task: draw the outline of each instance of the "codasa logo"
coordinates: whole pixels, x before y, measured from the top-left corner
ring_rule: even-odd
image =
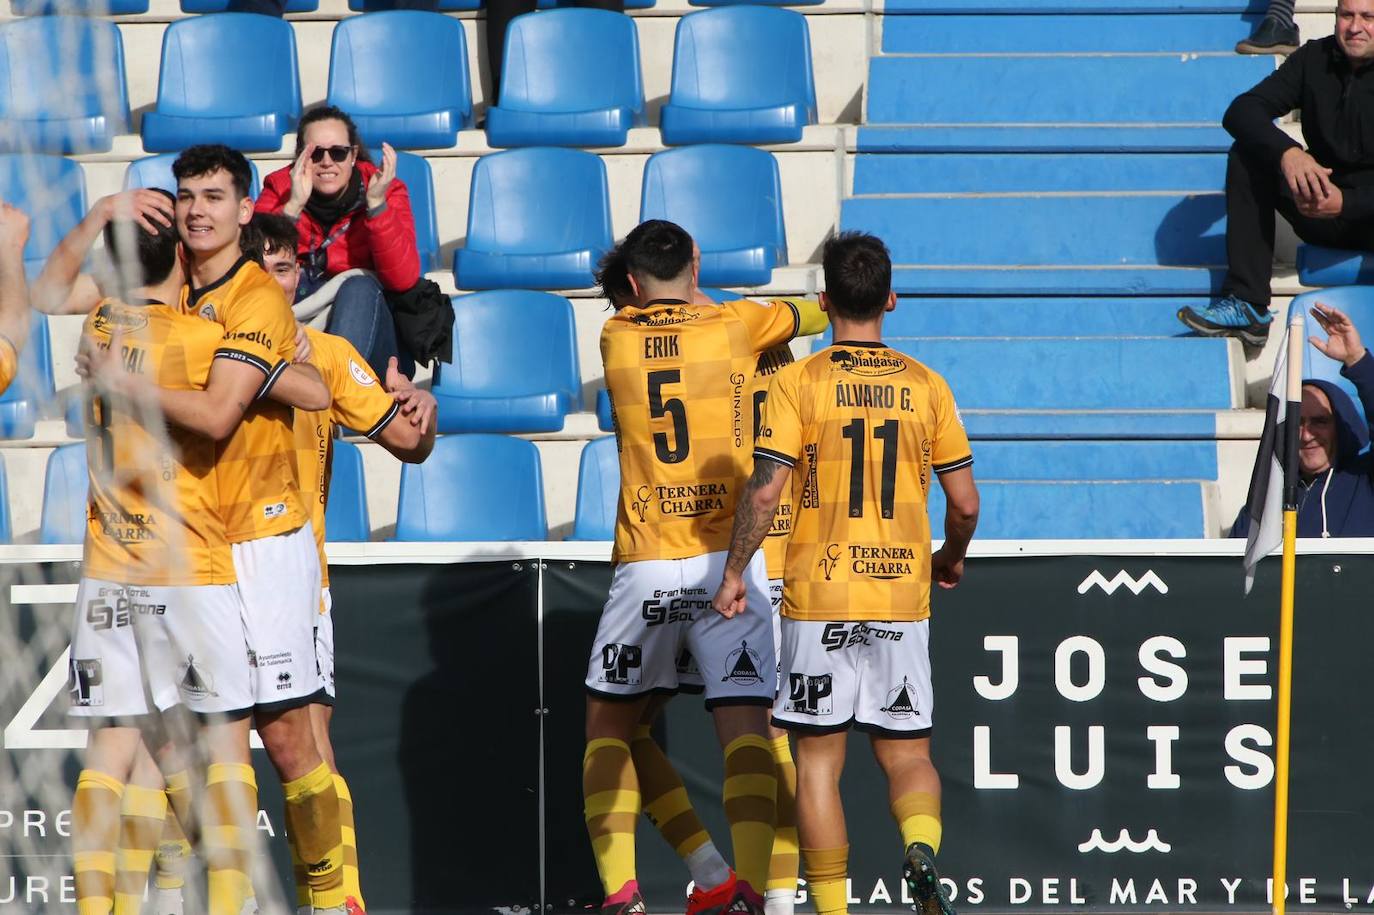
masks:
[[[188,655],[187,662],[179,667],[179,689],[185,697],[193,701],[202,700],[210,696],[215,696],[213,678],[206,672],[196,665],[194,655]]]
[[[880,710],[893,719],[903,720],[912,717],[917,711],[912,693],[912,686],[907,678],[903,677],[902,683],[888,691],[888,705]]]
[[[908,365],[902,356],[889,350],[847,350],[841,349],[831,353],[830,361],[847,373],[867,377],[874,377],[894,374],[903,371]]]
[[[740,648],[734,650],[726,657],[726,673],[721,682],[730,682],[740,685],[748,685],[761,683],[763,679],[760,673],[761,661],[759,654],[748,646],[746,641],[741,640]]]
[[[371,386],[376,383],[371,373],[358,364],[356,361],[350,358],[349,363],[349,370],[351,375],[356,382],[363,386]]]
[[[838,543],[831,543],[827,545],[824,556],[818,561],[818,566],[822,571],[826,581],[830,581],[833,572],[839,561],[841,554],[841,550]]]

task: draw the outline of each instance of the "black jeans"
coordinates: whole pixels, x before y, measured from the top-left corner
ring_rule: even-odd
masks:
[[[1353,221],[1342,218],[1321,219],[1304,216],[1299,212],[1282,173],[1233,145],[1229,152],[1225,186],[1227,217],[1226,241],[1228,269],[1222,290],[1224,295],[1234,295],[1260,308],[1269,306],[1275,238],[1275,212],[1280,213],[1291,225],[1299,238],[1305,242],[1326,247],[1374,252],[1374,220]]]
[[[486,0],[486,45],[491,78],[491,93],[490,102],[493,106],[499,101],[505,37],[509,23],[515,16],[535,11],[537,0]],[[624,12],[624,0],[576,0],[571,5],[579,7],[603,9],[615,12]]]

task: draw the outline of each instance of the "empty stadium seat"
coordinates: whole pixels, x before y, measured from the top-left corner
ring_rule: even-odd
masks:
[[[397,151],[396,176],[406,185],[415,226],[417,248],[420,258],[422,272],[440,269],[439,255],[440,245],[437,226],[436,194],[432,170],[428,160],[420,155],[402,151]],[[369,151],[374,162],[382,162],[382,150],[378,148]]]
[[[360,450],[357,444],[334,438],[328,499],[326,507],[326,540],[336,542],[366,542],[371,534],[367,504],[364,467]]]
[[[770,282],[773,268],[788,263],[780,177],[776,160],[766,151],[744,146],[699,145],[661,151],[648,158],[643,175],[640,220],[665,219],[679,224],[692,235],[701,250],[700,283],[747,287]]]
[[[363,142],[372,147],[386,142],[397,148],[433,148],[454,146],[459,130],[471,124],[472,106],[466,42],[462,21],[434,12],[415,10],[397,10],[344,19],[334,29],[326,103],[347,111],[356,123]]]
[[[486,155],[478,160],[472,174],[465,246],[454,252],[454,271],[457,288],[468,290],[502,288],[562,289],[590,287],[596,262],[612,244],[611,225],[606,170],[600,157],[583,151],[555,148],[526,148]]]
[[[154,155],[131,161],[126,170],[123,185],[124,189],[139,188],[161,188],[175,195],[177,191],[177,183],[172,171],[172,165],[179,153],[174,152]],[[250,194],[255,199],[261,188],[258,165],[250,159],[249,164],[252,175]]]
[[[547,535],[539,451],[533,442],[503,435],[449,435],[439,438],[428,460],[422,464],[407,464],[402,468],[395,537],[401,541],[498,541],[545,540]]]
[[[79,163],[61,156],[12,154],[0,156],[0,199],[13,204],[26,212],[30,218],[30,235],[24,251],[25,269],[31,276],[37,273],[65,234],[77,225],[86,214],[86,201],[84,171]]]
[[[580,408],[580,377],[573,309],[566,298],[543,292],[519,291],[493,291],[454,297],[453,362],[438,365],[432,391],[438,402],[439,432],[545,432],[562,430],[567,414]]]
[[[803,127],[816,121],[816,103],[809,33],[805,17],[795,11],[753,6],[737,6],[696,12],[683,17],[677,25],[670,97],[660,113],[663,142],[672,145],[711,142],[758,144],[795,142],[801,138]]]
[[[181,0],[180,5],[183,12],[191,14],[204,14],[228,12],[229,0]],[[285,13],[306,13],[319,11],[319,0],[286,0]]]
[[[608,391],[604,388],[597,390],[595,408],[599,429],[604,432],[613,432],[614,426],[611,404]]]
[[[83,542],[86,528],[88,485],[88,476],[85,443],[79,442],[55,448],[49,455],[45,475],[39,538],[43,544],[70,544]]]
[[[47,404],[55,399],[55,388],[51,352],[50,333],[46,316],[33,312],[31,318],[28,338],[20,354],[18,374],[9,387],[0,396],[0,439],[27,439],[33,436],[36,423]]]
[[[1216,524],[1209,519],[1208,501],[1215,498],[1215,483],[1192,481],[1162,482],[1007,482],[979,479],[980,506],[978,532],[980,540],[1061,539],[1168,539],[1214,537]],[[932,534],[937,540],[942,537],[945,503],[939,481],[931,484],[929,506]]]
[[[613,435],[590,441],[584,448],[580,457],[576,510],[573,533],[567,539],[578,541],[601,541],[614,539],[614,533],[619,495],[620,476],[617,446]]]
[[[11,0],[11,12],[17,16],[59,15],[100,16],[134,15],[147,13],[149,9],[149,0]]]
[[[635,22],[620,13],[588,8],[565,8],[516,16],[505,36],[504,64],[498,104],[487,111],[486,132],[489,144],[498,147],[531,146],[586,146],[605,147],[625,145],[628,129],[644,124],[644,95]]]
[[[118,28],[110,21],[76,16],[45,16],[5,22],[0,28],[0,142],[6,150],[70,154],[110,151],[115,135],[128,130],[129,114],[122,39]]]
[[[243,151],[276,151],[281,147],[283,135],[295,129],[302,106],[294,31],[289,21],[257,14],[220,13],[177,20],[168,25],[163,36],[162,55],[155,109],[142,115],[143,148],[151,152],[170,152],[201,143],[222,143]],[[223,57],[226,48],[252,48],[252,66],[218,66],[210,63]]]
[[[1315,287],[1348,286],[1374,283],[1374,255],[1361,251],[1328,248],[1310,244],[1299,244],[1296,257],[1299,281],[1302,285]]]

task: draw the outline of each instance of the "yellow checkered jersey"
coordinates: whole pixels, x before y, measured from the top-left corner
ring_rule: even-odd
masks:
[[[786,545],[791,531],[792,517],[792,506],[790,491],[785,491],[782,495],[771,527],[762,545],[767,565],[767,574],[770,580],[782,579],[784,573]],[[779,369],[795,361],[790,347],[784,344],[759,355],[753,381],[752,401],[753,405],[753,433],[756,439],[761,429],[768,389],[773,377]]]
[[[86,399],[85,431],[89,486],[83,572],[88,577],[132,584],[190,586],[234,583],[236,578],[220,512],[214,442],[176,427],[165,427],[155,408],[113,402],[94,394]],[[121,360],[126,371],[140,373],[161,387],[182,390],[203,389],[223,334],[219,325],[181,314],[175,307],[154,303],[130,304],[107,298],[86,318],[82,334],[88,344],[108,349],[114,332],[121,332]]]
[[[353,345],[342,337],[307,328],[306,332],[311,348],[309,363],[318,369],[331,394],[331,408],[321,411],[296,411],[294,430],[300,487],[310,509],[310,518],[319,553],[322,587],[328,587],[328,572],[324,548],[326,512],[331,473],[335,427],[343,426],[375,439],[398,414],[399,408]]]
[[[749,471],[752,424],[752,390],[759,354],[790,340],[798,328],[798,311],[788,302],[760,303],[744,300],[718,305],[698,305],[666,300],[621,309],[607,321],[601,336],[601,351],[615,422],[621,478],[613,559],[617,562],[685,558],[728,549],[736,496]]]
[[[231,544],[294,531],[308,520],[297,481],[292,409],[264,396],[289,363],[295,351],[295,319],[279,285],[257,264],[243,257],[221,280],[196,290],[182,287],[181,310],[215,322],[224,328],[223,342],[214,356],[249,364],[263,371],[263,384],[238,427],[217,449],[221,512]]]
[[[877,343],[840,342],[780,370],[773,378],[766,405],[764,425],[755,447],[755,460],[773,460],[791,467],[792,530],[786,554],[783,614],[799,620],[917,621],[929,616],[931,535],[926,501],[932,476],[972,465],[971,450],[946,380],[911,357]]]

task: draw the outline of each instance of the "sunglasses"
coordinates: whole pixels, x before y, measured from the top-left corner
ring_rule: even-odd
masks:
[[[343,163],[353,151],[353,146],[336,145],[327,147],[317,147],[312,150],[310,157],[311,161],[317,164],[323,162],[326,154],[336,163]]]

